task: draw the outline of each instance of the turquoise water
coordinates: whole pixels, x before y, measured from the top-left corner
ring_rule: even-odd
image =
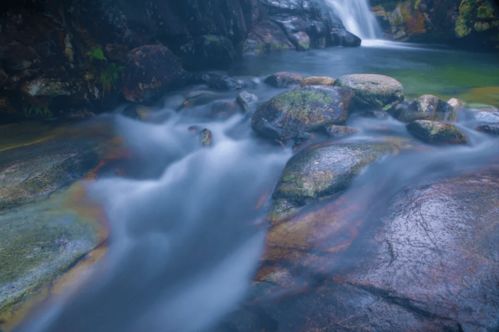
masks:
[[[375,73],[393,76],[403,83],[408,97],[414,97],[423,94],[433,94],[448,98],[453,97],[459,97],[468,102],[491,104],[499,107],[499,53],[475,53],[439,48],[434,48],[403,46],[397,46],[391,47],[385,47],[337,48],[304,52],[289,52],[261,57],[247,58],[233,68],[233,73],[241,75],[265,75],[278,71],[292,71],[310,75],[325,75],[335,77],[346,74],[355,73]]]

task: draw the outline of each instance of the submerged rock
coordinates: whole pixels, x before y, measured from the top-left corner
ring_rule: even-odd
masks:
[[[484,124],[477,127],[477,130],[484,133],[494,136],[499,136],[499,123],[495,123],[497,124]]]
[[[374,74],[353,74],[342,76],[337,79],[335,85],[338,86],[352,89],[354,93],[354,97],[352,105],[354,110],[361,109],[373,110],[380,109],[387,109],[404,100],[404,90],[402,84],[393,78],[387,76]]]
[[[342,138],[354,135],[358,133],[360,131],[357,129],[352,127],[337,125],[330,125],[325,127],[325,132],[326,130],[327,135],[333,138]]]
[[[359,143],[344,143],[328,144],[310,147],[294,156],[287,164],[273,194],[273,206],[271,216],[272,221],[280,220],[294,213],[296,209],[320,198],[330,196],[342,191],[348,187],[354,177],[358,175],[366,166],[382,157],[395,152],[399,149],[395,145],[387,143],[372,143],[363,142]]]
[[[449,121],[455,120],[457,116],[455,108],[446,102],[433,95],[424,95],[411,102],[404,102],[395,106],[390,112],[397,120],[404,122],[411,122],[417,120]]]
[[[265,137],[278,140],[285,142],[294,139],[300,139],[306,137],[307,133],[322,128],[327,125],[334,124],[343,124],[347,119],[349,114],[348,109],[352,95],[350,89],[319,87],[302,87],[291,91],[285,92],[273,98],[258,108],[252,119],[252,127],[259,134]]]
[[[303,75],[297,73],[287,72],[279,72],[271,75],[267,77],[264,81],[267,84],[277,88],[285,88],[300,85],[304,77]]]
[[[418,120],[407,125],[407,128],[410,133],[417,138],[426,143],[433,144],[467,144],[467,137],[454,125],[435,121],[423,120]]]
[[[151,101],[159,97],[164,93],[169,90],[181,87],[183,83],[185,73],[180,63],[172,52],[164,46],[160,45],[146,45],[134,49],[130,51],[124,75],[123,95],[127,101],[139,103]]]

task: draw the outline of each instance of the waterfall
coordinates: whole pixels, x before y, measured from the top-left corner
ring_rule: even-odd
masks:
[[[368,0],[326,0],[326,2],[334,11],[338,17],[342,20],[343,24],[347,30],[363,39],[380,39],[381,35],[382,35],[381,30],[375,17],[370,10]]]

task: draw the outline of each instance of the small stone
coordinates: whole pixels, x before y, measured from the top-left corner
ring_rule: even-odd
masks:
[[[211,131],[209,129],[205,128],[206,129],[201,130],[200,135],[199,133],[200,141],[201,145],[204,147],[211,147],[213,144],[213,135]]]

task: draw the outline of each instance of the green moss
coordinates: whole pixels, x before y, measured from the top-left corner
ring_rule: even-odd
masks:
[[[120,79],[122,75],[124,69],[123,66],[121,66],[117,64],[112,63],[105,67],[103,71],[100,73],[99,78],[99,82],[103,89],[107,92],[111,91],[115,85]]]
[[[87,56],[92,60],[99,61],[106,61],[107,59],[102,48],[100,47],[96,47],[87,52]]]
[[[54,115],[52,111],[46,106],[38,106],[28,105],[24,110],[24,116],[27,118],[48,119],[53,117]]]
[[[494,19],[495,17],[495,13],[494,9],[490,3],[486,2],[485,2],[479,6],[477,10],[477,18],[480,19]]]

